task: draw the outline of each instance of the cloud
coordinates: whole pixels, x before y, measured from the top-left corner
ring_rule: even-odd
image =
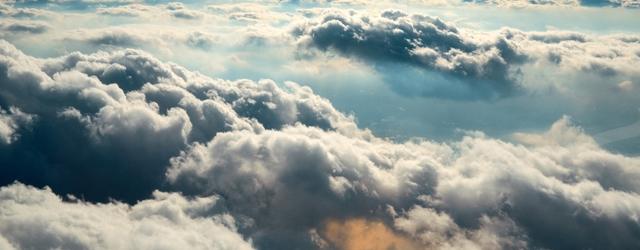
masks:
[[[234,4],[222,3],[212,4],[207,6],[207,10],[211,13],[225,16],[230,20],[248,23],[257,23],[261,22],[274,23],[276,24],[280,22],[289,21],[292,15],[291,13],[277,11],[278,5],[267,1],[268,2],[254,3],[247,2],[243,3],[232,3]]]
[[[96,8],[96,13],[102,15],[111,16],[126,17],[151,19],[174,18],[189,20],[196,20],[203,19],[206,15],[206,13],[198,10],[191,9],[180,2],[170,2],[165,4],[159,3],[154,4],[152,3],[147,3],[143,4],[137,3],[118,5],[113,5]]]
[[[528,137],[545,136],[546,140],[527,140],[527,144],[515,144],[489,138],[481,134],[471,133],[458,142],[441,144],[423,141],[398,144],[375,138],[361,138],[300,126],[255,134],[249,131],[238,131],[219,134],[206,144],[197,144],[181,156],[172,160],[172,166],[167,173],[169,180],[177,189],[196,194],[220,194],[231,205],[231,213],[252,218],[255,224],[246,230],[260,247],[277,247],[298,242],[305,236],[299,232],[321,231],[324,222],[340,218],[346,222],[351,218],[374,218],[381,221],[395,220],[394,226],[414,236],[418,242],[439,247],[470,245],[480,248],[541,247],[550,248],[623,247],[637,245],[637,217],[640,212],[640,188],[634,181],[640,173],[636,167],[640,160],[610,153],[602,149],[564,117],[553,125],[547,133]]]
[[[640,3],[636,0],[411,0],[407,2],[412,5],[443,6],[479,5],[497,6],[499,7],[518,8],[552,7],[611,7],[634,8],[640,7]],[[285,1],[293,4],[305,3],[339,5],[365,5],[370,1],[362,0],[310,0],[304,1],[296,0],[294,1]],[[391,0],[389,1],[383,1],[387,4],[407,3],[406,1],[399,1]]]
[[[299,39],[300,53],[306,53],[313,59],[313,52],[307,52],[310,47],[326,53],[333,53],[363,61],[373,67],[397,91],[402,94],[463,100],[490,99],[512,96],[524,92],[541,88],[540,79],[535,77],[527,67],[540,67],[544,70],[561,67],[559,72],[546,74],[555,79],[564,79],[578,73],[585,73],[609,77],[617,76],[638,77],[640,73],[637,69],[629,66],[640,63],[638,38],[632,35],[609,35],[597,36],[576,32],[562,31],[528,32],[507,28],[492,32],[480,32],[458,27],[433,17],[421,15],[412,15],[396,10],[386,10],[377,15],[362,11],[348,11],[329,9],[312,18],[299,20],[291,34]]]
[[[162,62],[146,53],[134,49],[90,54],[73,53],[57,58],[42,59],[26,56],[7,42],[0,42],[0,103],[39,118],[29,126],[30,130],[18,131],[21,137],[2,150],[0,156],[2,177],[1,182],[6,184],[17,180],[37,186],[50,185],[56,192],[83,195],[88,199],[101,201],[110,197],[127,201],[132,201],[143,198],[163,183],[165,169],[171,157],[176,156],[194,142],[206,142],[219,132],[235,130],[261,131],[265,129],[277,129],[298,123],[349,133],[359,133],[352,119],[335,110],[327,100],[316,95],[308,88],[291,83],[285,88],[278,87],[275,82],[268,80],[256,82],[245,80],[234,82],[210,78],[174,64]],[[12,122],[7,122],[9,131],[15,128]],[[6,132],[7,136],[14,136],[14,132]]]
[[[515,223],[508,218],[500,218],[480,217],[480,227],[472,230],[460,228],[450,216],[443,212],[438,212],[433,209],[419,206],[415,206],[408,211],[403,215],[395,218],[394,223],[395,228],[412,236],[422,247],[430,249],[525,249],[529,248],[526,235]]]
[[[140,201],[133,206],[117,202],[101,203],[90,203],[73,198],[67,201],[56,195],[49,188],[39,189],[17,183],[0,188],[0,245],[5,249],[180,249],[253,249],[252,244],[236,232],[234,218],[227,214],[216,212],[218,196],[187,198],[175,193],[154,192],[152,198]]]
[[[72,8],[83,9],[87,8],[91,6],[106,6],[121,5],[145,2],[142,0],[9,0],[11,3],[37,6],[48,5],[68,7]]]
[[[32,115],[21,112],[19,109],[12,107],[7,111],[0,108],[0,142],[8,144],[18,139],[19,135],[16,131],[22,126],[29,125],[34,121],[35,117]]]
[[[209,49],[215,44],[219,41],[219,37],[201,32],[196,31],[188,35],[188,37],[186,43],[191,47],[203,49]]]
[[[2,20],[0,23],[0,29],[3,32],[2,37],[9,35],[14,35],[27,33],[34,34],[38,34],[43,33],[50,29],[50,26],[44,23],[35,21],[11,20]]]
[[[98,46],[102,45],[105,46],[131,47],[140,46],[147,43],[156,44],[162,43],[158,40],[155,40],[148,36],[141,35],[138,33],[133,32],[122,29],[112,29],[108,30],[104,30],[101,32],[94,30],[93,31],[79,32],[83,34],[79,34],[77,40],[84,41],[90,44]],[[74,40],[74,38],[67,38],[70,40]]]
[[[16,18],[44,18],[52,16],[53,12],[45,10],[34,8],[17,8],[13,6],[6,4],[0,3],[0,16]]]
[[[463,138],[441,143],[420,139],[398,142],[376,137],[309,88],[288,82],[215,79],[143,52],[120,47],[171,47],[180,44],[200,49],[216,47],[217,35],[188,28],[166,40],[172,29],[142,31],[150,26],[124,27],[80,32],[68,39],[108,50],[91,53],[74,52],[50,59],[27,56],[8,42],[0,43],[0,185],[18,181],[39,187],[51,186],[51,190],[11,184],[0,191],[0,217],[0,248],[50,247],[119,249],[148,248],[251,248],[273,249],[358,248],[364,244],[424,249],[632,248],[638,245],[640,202],[640,159],[608,152],[565,116],[541,133],[517,133],[508,139],[495,139],[478,132],[465,132]],[[532,86],[521,78],[520,68],[541,65],[563,72],[625,78],[629,83],[613,82],[616,88],[633,88],[638,70],[638,38],[634,36],[590,34],[564,31],[528,32],[507,28],[492,32],[470,31],[436,18],[393,11],[371,14],[363,12],[330,10],[317,16],[295,16],[300,45],[318,49],[311,53],[338,54],[346,64],[349,58],[366,62],[381,73],[393,69],[390,80],[404,72],[441,79],[447,85],[417,93],[431,97],[485,99],[505,97]],[[270,11],[244,4],[247,11],[227,6],[208,7],[210,12],[219,11],[239,22],[255,22],[256,37],[267,39],[285,28],[266,25]],[[104,7],[97,12],[108,15],[146,16],[145,11]],[[180,4],[153,6],[166,14],[187,8]],[[89,201],[64,200],[53,194],[73,194]],[[158,189],[183,193],[153,192]]]
[[[509,95],[518,89],[516,66],[527,61],[527,56],[521,53],[516,43],[503,36],[486,37],[481,40],[461,32],[454,26],[439,19],[420,15],[411,15],[398,11],[384,11],[377,16],[337,10],[327,12],[310,22],[305,23],[295,28],[293,34],[299,38],[301,44],[317,48],[323,51],[331,50],[341,54],[367,60],[384,69],[384,63],[402,63],[420,68],[442,72],[448,75],[469,80],[467,86],[490,97]]]
[[[188,19],[199,19],[201,18],[203,14],[197,11],[187,9],[181,2],[172,2],[166,5],[166,9],[170,11],[168,12],[173,16],[177,18]]]
[[[179,55],[184,52],[202,54],[203,51],[211,52],[226,49],[233,49],[252,47],[263,47],[270,45],[290,44],[291,39],[283,30],[271,27],[264,26],[239,29],[231,35],[221,35],[215,32],[204,31],[198,27],[164,28],[154,25],[140,25],[142,26],[119,27],[68,30],[53,35],[52,40],[63,43],[68,47],[75,48],[82,51],[109,50],[129,48],[137,48],[157,53],[164,56],[172,56]]]
[[[573,6],[596,7],[626,7],[631,8],[640,7],[640,3],[636,0],[519,0],[515,1],[497,0],[463,0],[464,3],[483,4],[494,5],[506,7],[519,7],[544,6]]]
[[[119,16],[132,17],[136,17],[141,16],[155,10],[151,6],[140,4],[129,4],[129,5],[110,7],[101,7],[96,9],[96,13],[103,15]]]

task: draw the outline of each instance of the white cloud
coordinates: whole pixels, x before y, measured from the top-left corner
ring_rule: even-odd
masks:
[[[15,136],[16,124],[14,117],[7,115],[3,136],[16,148],[9,154],[1,155],[3,162],[12,167],[4,169],[8,175],[18,168],[31,169],[44,167],[52,175],[43,175],[46,183],[58,183],[52,187],[70,192],[80,192],[93,199],[113,197],[130,201],[145,195],[163,182],[163,175],[169,159],[194,142],[207,142],[219,132],[237,130],[261,131],[265,129],[277,129],[299,123],[348,134],[368,134],[370,132],[358,130],[352,118],[337,111],[328,101],[314,94],[309,88],[290,83],[283,89],[270,79],[257,82],[247,80],[233,81],[213,79],[171,63],[164,63],[146,53],[135,50],[124,50],[91,54],[74,53],[58,58],[40,59],[24,55],[9,43],[3,41],[0,45],[0,100],[40,119],[33,124],[33,131],[40,131],[50,136]],[[26,171],[11,178],[28,181],[40,178]],[[116,186],[116,190],[92,189],[88,186]],[[25,158],[23,152],[39,156]],[[49,158],[53,161],[38,161],[39,157]],[[116,173],[127,173],[123,179]]]
[[[29,125],[35,118],[35,116],[21,112],[18,108],[12,107],[7,111],[0,108],[0,142],[5,144],[9,144],[14,141],[18,139],[19,135],[16,131],[22,126]]]
[[[445,22],[438,18],[417,14],[413,15],[397,10],[387,10],[374,15],[366,11],[348,11],[336,9],[323,9],[316,17],[299,19],[291,34],[298,38],[298,43],[304,51],[314,48],[327,53],[334,53],[364,61],[382,74],[391,74],[389,81],[397,85],[401,84],[393,67],[400,64],[407,68],[414,67],[426,71],[436,71],[462,80],[462,84],[453,80],[446,81],[452,86],[430,87],[429,83],[420,83],[420,77],[416,77],[414,85],[424,85],[423,89],[411,86],[409,92],[430,97],[474,99],[475,98],[492,99],[520,94],[523,90],[527,91],[543,89],[549,85],[540,82],[540,78],[529,74],[539,74],[534,70],[526,70],[527,66],[555,72],[544,74],[553,78],[562,79],[575,74],[591,74],[604,77],[640,77],[640,72],[634,65],[640,64],[638,37],[634,35],[593,35],[577,32],[551,30],[543,32],[529,32],[508,28],[495,31],[475,31]],[[558,88],[574,88],[562,82]]]
[[[588,137],[562,118],[544,136],[559,143],[545,143],[527,146],[492,139],[480,134],[471,134],[453,144],[438,144],[426,141],[398,144],[374,138],[361,139],[304,127],[294,127],[255,134],[248,132],[230,132],[221,134],[205,145],[196,145],[184,155],[174,159],[167,178],[181,189],[196,193],[220,193],[234,206],[232,212],[247,216],[256,221],[254,233],[267,238],[257,238],[258,242],[268,241],[282,229],[272,226],[275,222],[293,231],[307,231],[332,218],[367,216],[370,212],[387,205],[401,211],[420,204],[442,212],[428,212],[443,222],[418,229],[411,212],[397,222],[401,229],[420,237],[436,237],[422,240],[442,247],[453,246],[462,239],[478,246],[493,241],[492,248],[529,243],[538,246],[553,248],[562,246],[571,247],[633,245],[637,242],[632,232],[640,212],[640,187],[633,181],[640,176],[640,160],[610,153],[600,148]],[[600,235],[593,238],[586,232],[573,228],[583,224]],[[607,224],[632,223],[613,232]],[[571,235],[564,243],[546,235]],[[478,231],[470,230],[479,226],[488,228]],[[424,235],[418,230],[427,230]],[[621,238],[615,235],[629,235]]]
[[[218,197],[213,196],[189,199],[175,193],[154,192],[153,198],[141,201],[131,206],[119,202],[99,203],[92,203],[76,200],[64,201],[47,188],[39,189],[18,183],[0,188],[0,246],[11,245],[17,249],[230,249],[253,249],[252,244],[236,232],[234,218],[227,214],[214,212]]]

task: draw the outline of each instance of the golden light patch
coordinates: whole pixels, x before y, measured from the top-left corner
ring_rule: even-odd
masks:
[[[408,238],[394,232],[383,223],[378,221],[370,221],[363,219],[349,219],[345,221],[330,220],[326,223],[322,235],[330,244],[338,249],[345,250],[409,250],[420,249],[417,245]]]

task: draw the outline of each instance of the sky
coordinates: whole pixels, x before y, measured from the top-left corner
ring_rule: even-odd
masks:
[[[304,0],[292,1],[35,0],[0,0],[0,249],[492,249],[640,249],[640,34],[640,2],[636,0]]]

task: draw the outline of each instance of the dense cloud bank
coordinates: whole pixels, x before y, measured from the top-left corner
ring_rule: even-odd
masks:
[[[462,2],[468,3],[485,4],[490,4],[502,6],[517,7],[524,7],[533,5],[562,6],[575,6],[598,7],[620,7],[635,8],[640,7],[640,2],[636,0],[518,0],[514,1],[510,0],[463,0]]]
[[[43,247],[117,249],[155,248],[168,249],[194,248],[323,249],[361,249],[375,239],[386,239],[375,247],[454,249],[588,248],[607,249],[640,247],[640,184],[640,159],[607,152],[566,117],[561,118],[544,133],[515,133],[511,142],[491,138],[479,132],[468,132],[461,140],[445,143],[417,140],[401,143],[379,138],[356,126],[354,119],[336,110],[329,101],[294,83],[277,84],[272,81],[230,81],[214,79],[158,59],[142,51],[127,49],[87,54],[74,52],[60,57],[44,59],[26,55],[4,40],[0,45],[0,183],[6,186],[0,190],[0,247],[26,249]],[[312,46],[370,60],[408,61],[418,67],[442,71],[456,78],[492,81],[499,94],[516,86],[510,77],[511,64],[525,63],[531,56],[513,42],[514,37],[556,46],[589,48],[591,39],[577,34],[526,33],[507,29],[494,39],[477,42],[437,19],[385,11],[380,17],[325,15],[326,22],[309,23],[297,33]],[[596,58],[616,66],[616,72],[636,72],[632,66],[621,63],[623,57],[634,62],[628,51]],[[571,61],[572,53],[561,54],[559,65],[583,65]],[[635,46],[633,38],[610,37],[622,46]],[[85,201],[64,201],[54,194],[71,194]],[[362,51],[352,50],[358,42]],[[158,189],[180,193],[153,192]],[[108,200],[123,200],[131,205]]]
[[[154,192],[151,199],[141,201],[132,206],[116,202],[98,204],[81,201],[73,197],[65,202],[49,189],[38,189],[17,183],[0,188],[0,248],[7,250],[16,249],[144,249],[217,249],[255,249],[236,232],[234,218],[227,214],[216,211],[219,198],[215,196],[189,199],[175,193]]]
[[[436,6],[449,6],[472,5],[488,5],[493,6],[521,8],[530,7],[550,6],[573,7],[611,7],[634,8],[640,7],[640,1],[636,0],[412,0],[406,1],[390,0],[388,1],[377,1],[377,3],[396,4],[402,4]],[[316,4],[351,5],[360,5],[371,4],[372,1],[362,0],[288,0],[283,2],[294,4]]]
[[[527,32],[509,28],[504,28],[496,32],[479,32],[459,28],[438,18],[421,15],[412,15],[396,10],[383,11],[377,15],[366,12],[331,9],[317,12],[314,17],[300,21],[291,32],[305,52],[310,48],[364,60],[382,74],[391,74],[387,80],[395,89],[410,88],[405,93],[433,97],[463,99],[494,99],[513,95],[535,87],[522,78],[534,78],[524,67],[541,67],[547,70],[554,69],[559,72],[547,74],[557,78],[566,78],[566,74],[577,72],[590,73],[607,77],[623,75],[637,78],[640,73],[635,65],[640,64],[640,37],[624,35],[594,36],[578,32],[557,31]],[[398,64],[417,68],[419,73],[406,84],[397,73],[403,67]],[[434,84],[434,77],[419,71],[435,71],[445,75],[445,84]],[[401,72],[415,75],[410,69]]]
[[[9,145],[0,145],[1,177],[4,184],[18,180],[37,185],[51,185],[54,190],[81,194],[90,199],[105,199],[109,197],[131,201],[144,197],[163,182],[164,166],[168,164],[168,160],[193,142],[207,142],[218,132],[236,130],[262,131],[299,123],[347,133],[356,128],[351,119],[336,111],[328,101],[313,94],[309,88],[290,83],[285,90],[269,80],[258,82],[244,80],[233,82],[209,78],[172,64],[163,63],[143,52],[132,50],[87,55],[78,53],[51,59],[38,59],[24,55],[9,43],[3,41],[0,45],[0,105],[3,109],[2,118],[2,139]],[[36,120],[32,124],[23,120]],[[22,139],[15,141],[17,134]],[[32,118],[20,118],[27,115]]]
[[[346,55],[351,55],[375,62],[390,63],[405,63],[422,68],[440,71],[453,76],[468,79],[475,93],[485,93],[490,96],[495,95],[501,96],[509,94],[517,89],[517,76],[512,67],[524,63],[528,58],[520,52],[515,43],[502,37],[484,41],[463,34],[455,27],[446,23],[439,19],[426,16],[416,15],[411,16],[399,11],[386,11],[377,16],[362,15],[356,12],[337,11],[325,13],[315,21],[300,26],[292,33],[301,36],[301,42],[325,51],[330,49]]]
[[[623,81],[640,82],[640,73],[635,65],[640,63],[640,37],[634,34],[600,35],[583,32],[550,29],[542,32],[524,31],[508,27],[491,31],[482,31],[448,21],[437,17],[396,10],[344,10],[336,8],[312,8],[289,12],[285,7],[271,2],[262,5],[257,3],[217,4],[197,6],[178,3],[109,5],[96,8],[94,13],[83,13],[81,18],[99,21],[116,18],[125,25],[56,30],[57,25],[49,25],[41,21],[20,19],[18,13],[37,13],[36,9],[1,5],[0,11],[11,18],[0,22],[0,29],[5,31],[1,36],[14,41],[29,35],[51,36],[66,49],[86,51],[119,48],[140,48],[172,58],[179,57],[177,51],[198,55],[203,51],[211,53],[222,51],[259,51],[266,48],[282,50],[277,59],[284,61],[307,60],[316,64],[326,56],[339,55],[362,62],[373,69],[399,94],[466,101],[492,100],[524,94],[547,87],[542,85],[561,85],[559,89],[576,87],[567,84],[581,81],[577,75],[592,74],[605,80],[613,78],[616,84]],[[238,59],[238,65],[259,64],[260,55]],[[220,23],[225,29],[213,31],[206,23]],[[219,64],[218,60],[209,58],[211,64]],[[180,23],[180,29],[168,24]],[[404,9],[389,4],[389,8]],[[274,68],[291,66],[279,64]]]
[[[424,141],[397,144],[377,139],[361,139],[301,126],[257,134],[246,131],[221,134],[205,145],[197,145],[180,157],[173,160],[168,175],[169,180],[180,189],[190,193],[221,194],[233,207],[233,212],[253,219],[252,234],[267,237],[256,241],[278,249],[299,238],[299,233],[322,224],[329,218],[345,219],[362,217],[374,220],[393,220],[396,228],[414,237],[418,245],[425,244],[438,248],[476,248],[480,249],[517,248],[525,246],[553,248],[622,248],[639,246],[637,216],[640,211],[640,188],[634,180],[640,173],[640,159],[611,154],[599,148],[592,139],[570,124],[567,118],[562,118],[543,135],[519,134],[515,137],[526,144],[514,144],[488,138],[481,134],[470,134],[460,141],[452,144],[436,144]]]

